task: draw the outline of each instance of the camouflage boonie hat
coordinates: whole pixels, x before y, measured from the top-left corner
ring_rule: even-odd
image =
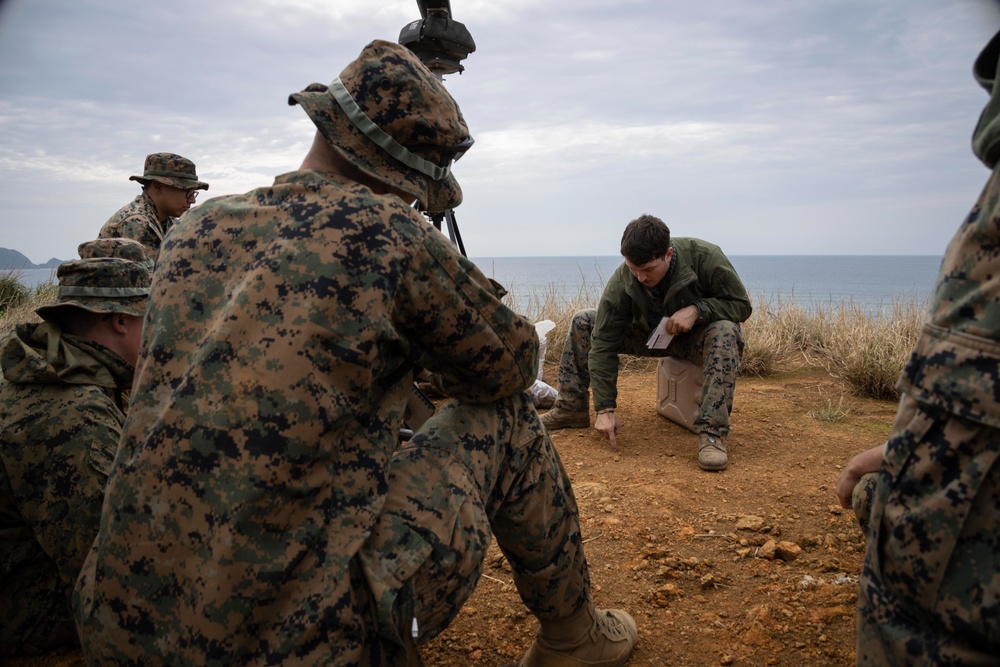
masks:
[[[84,242],[78,246],[78,253],[81,259],[87,259],[105,257],[116,257],[133,261],[144,265],[151,272],[154,265],[154,260],[145,246],[133,239],[117,237],[118,238],[102,238]]]
[[[79,250],[82,259],[63,263],[57,269],[58,286],[56,303],[38,307],[35,312],[44,319],[55,314],[57,310],[70,306],[98,313],[123,313],[140,317],[144,316],[150,291],[152,263],[144,249],[138,256],[132,244],[143,246],[130,239],[102,239],[81,244]],[[137,261],[130,257],[144,258]]]
[[[153,180],[182,190],[209,189],[209,184],[198,180],[194,163],[188,159],[172,153],[156,153],[146,156],[143,176],[130,176],[129,180],[136,181],[144,185]]]
[[[395,43],[376,40],[364,48],[358,58],[346,67],[330,85],[313,84],[289,97],[289,105],[300,104],[323,135],[338,153],[363,172],[379,181],[416,197],[423,210],[435,212],[457,207],[462,202],[462,192],[449,166],[473,144],[468,129],[458,106],[439,79],[407,48]]]

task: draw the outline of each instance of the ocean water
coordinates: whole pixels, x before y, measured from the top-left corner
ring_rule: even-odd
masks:
[[[807,308],[836,306],[842,303],[855,304],[870,312],[912,302],[922,309],[933,288],[941,260],[939,256],[737,256],[730,256],[754,303],[764,299],[774,302],[791,303]],[[580,296],[592,297],[594,305],[605,283],[621,263],[621,256],[598,256],[592,257],[472,257],[484,273],[504,285],[517,303],[526,306],[536,297],[544,301],[553,298],[574,302],[581,302]],[[57,280],[54,268],[20,271],[20,280],[28,286]]]
[[[18,270],[14,272],[21,283],[28,287],[33,287],[39,284],[48,282],[57,283],[56,269],[47,269],[30,269]]]
[[[729,256],[754,302],[765,299],[773,303],[791,303],[808,309],[834,307],[840,304],[854,304],[870,312],[882,310],[891,311],[893,305],[914,303],[922,309],[933,289],[941,261],[941,256],[737,256]],[[580,295],[593,296],[594,305],[606,281],[623,261],[620,256],[592,257],[490,257],[472,258],[486,275],[504,284],[517,303],[528,305],[533,298],[577,300]]]

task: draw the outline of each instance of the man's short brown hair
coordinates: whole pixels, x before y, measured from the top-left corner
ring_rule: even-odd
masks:
[[[624,231],[621,242],[621,255],[637,267],[648,263],[665,255],[670,246],[670,231],[666,224],[658,218],[647,214],[643,214],[628,224]]]

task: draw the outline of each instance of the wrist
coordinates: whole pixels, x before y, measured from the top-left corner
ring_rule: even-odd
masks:
[[[695,312],[696,319],[696,323],[704,323],[707,319],[708,312],[707,307],[703,302],[699,301],[692,304],[694,308]]]
[[[598,411],[596,415],[608,414],[612,414],[615,412],[615,408],[605,408]]]

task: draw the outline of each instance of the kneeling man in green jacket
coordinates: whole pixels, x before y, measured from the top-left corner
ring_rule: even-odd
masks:
[[[541,418],[548,430],[589,427],[588,388],[593,387],[593,403],[597,416],[594,428],[605,435],[614,449],[621,424],[615,413],[619,354],[678,357],[704,366],[704,377],[701,402],[694,424],[699,436],[698,466],[706,470],[723,470],[729,465],[726,444],[735,387],[744,341],[740,325],[752,314],[749,296],[735,269],[718,246],[695,238],[673,238],[663,220],[645,214],[629,223],[622,236],[621,253],[625,259],[607,283],[597,308],[575,312],[561,358],[558,374],[559,396],[553,408]]]

